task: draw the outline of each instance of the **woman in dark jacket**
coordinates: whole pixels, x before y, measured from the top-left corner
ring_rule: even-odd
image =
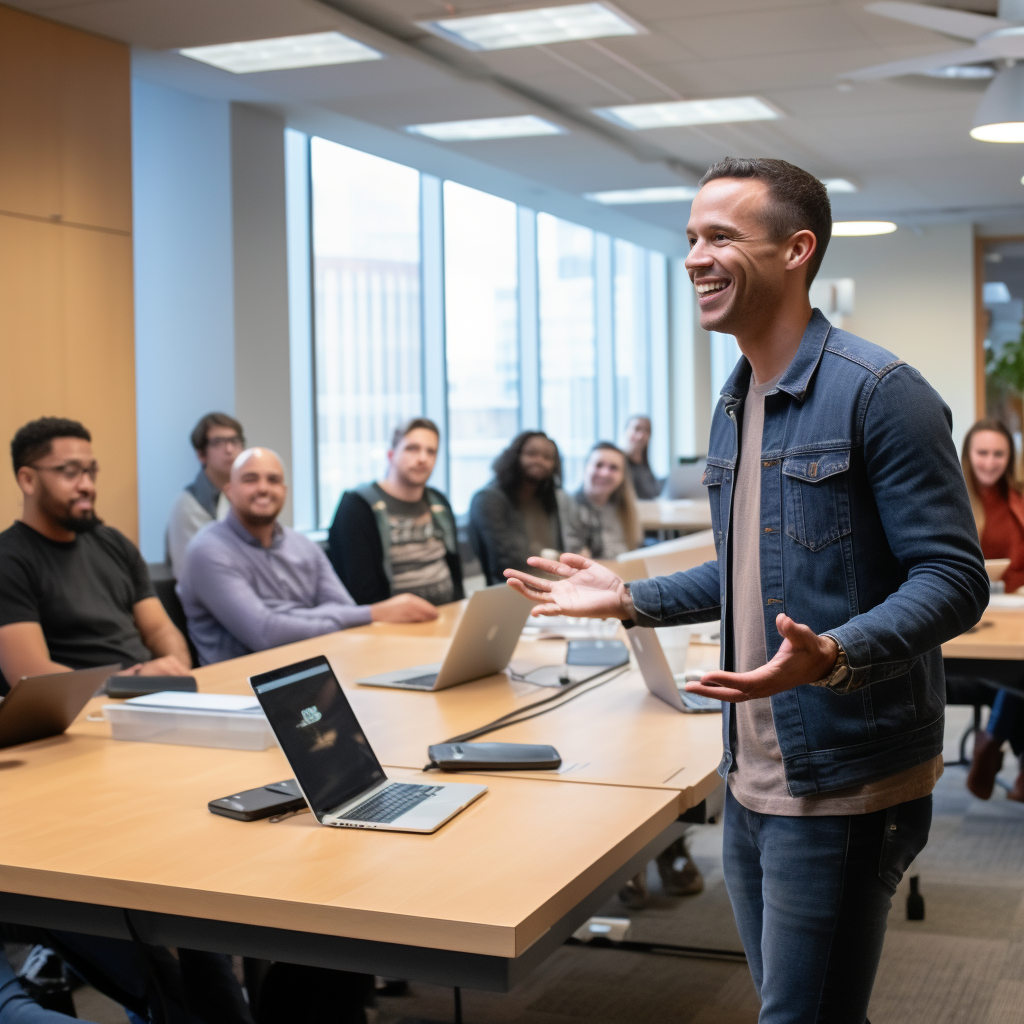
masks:
[[[504,582],[503,570],[509,567],[528,571],[527,558],[533,555],[555,558],[564,550],[562,522],[568,513],[568,498],[561,489],[561,463],[557,444],[542,431],[524,431],[518,435],[493,463],[494,479],[473,497],[470,509],[470,539],[489,585]]]

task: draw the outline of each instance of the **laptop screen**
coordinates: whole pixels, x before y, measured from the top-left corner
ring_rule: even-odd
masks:
[[[253,677],[250,681],[296,777],[314,812],[320,814],[333,810],[384,780],[385,775],[363,732],[345,695],[326,658],[318,657]]]

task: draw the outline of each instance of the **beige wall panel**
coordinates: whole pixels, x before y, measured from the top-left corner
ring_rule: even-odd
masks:
[[[5,528],[20,514],[21,502],[8,457],[10,439],[18,427],[36,416],[59,413],[66,399],[63,353],[63,265],[60,236],[68,230],[54,224],[0,215],[0,528]]]
[[[47,218],[61,213],[62,146],[60,137],[61,77],[56,68],[57,39],[60,30],[55,24],[0,6],[0,209]]]
[[[82,420],[92,431],[102,468],[100,514],[135,540],[137,536],[137,492],[131,218],[130,85],[128,47],[0,6],[0,442],[4,450],[0,472],[0,529],[20,513],[20,495],[9,468],[5,451],[15,429],[42,415],[64,415]]]
[[[130,113],[130,60],[127,46],[65,28],[60,38],[59,61],[61,72],[62,212],[65,221],[130,232],[132,224]]]
[[[137,542],[137,489],[135,379],[132,288],[132,246],[130,237],[103,232],[61,227],[64,291],[62,344],[66,402],[61,414],[83,421],[92,434],[94,451],[102,470],[98,485],[98,515]]]

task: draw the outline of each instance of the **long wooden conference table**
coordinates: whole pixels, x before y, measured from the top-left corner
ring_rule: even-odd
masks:
[[[681,816],[695,814],[719,792],[720,716],[680,714],[650,695],[634,668],[608,681],[596,680],[561,696],[552,710],[485,738],[554,744],[564,760],[560,770],[468,776],[489,786],[487,794],[431,836],[320,827],[308,812],[277,822],[238,822],[208,813],[210,799],[291,776],[279,748],[258,752],[114,741],[99,712],[108,699],[96,699],[65,735],[0,751],[0,920],[126,938],[134,933],[148,943],[224,952],[482,989],[507,990],[551,953],[631,876],[682,832]],[[195,670],[202,692],[250,693],[246,677],[318,654],[328,656],[375,751],[392,778],[437,780],[438,772],[423,773],[428,747],[555,693],[502,674],[436,693],[357,687],[354,680],[368,674],[440,659],[462,605],[454,604],[435,623],[361,627]],[[512,666],[519,671],[564,660],[564,641],[532,640],[520,643]],[[712,667],[717,649],[693,646],[691,667]]]

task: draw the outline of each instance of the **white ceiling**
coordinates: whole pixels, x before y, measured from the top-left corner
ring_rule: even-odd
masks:
[[[276,105],[307,121],[336,114],[380,131],[397,132],[406,124],[525,113],[550,117],[570,129],[567,135],[488,142],[421,145],[457,152],[567,194],[693,181],[709,163],[727,154],[787,158],[822,177],[847,176],[862,185],[860,193],[833,197],[837,217],[889,216],[908,225],[963,218],[990,224],[1024,216],[1024,147],[971,141],[967,133],[984,85],[914,77],[842,86],[836,74],[873,64],[959,47],[954,39],[864,12],[864,0],[617,0],[617,6],[649,30],[646,35],[474,54],[419,29],[415,21],[497,8],[491,0],[160,0],[5,0],[12,6],[132,44],[146,51],[338,29],[386,53],[385,61],[235,77],[166,52],[139,54],[142,72],[201,94]],[[594,117],[590,108],[622,103],[749,94],[761,94],[788,115],[775,122],[629,132]],[[685,204],[626,207],[620,214],[679,231],[685,222]],[[963,0],[944,5],[995,13],[995,0]],[[502,6],[540,7],[536,0]]]

